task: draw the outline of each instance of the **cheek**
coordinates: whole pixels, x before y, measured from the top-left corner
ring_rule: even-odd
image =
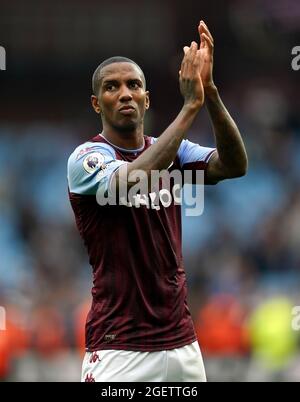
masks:
[[[110,97],[106,96],[103,96],[101,100],[101,101],[100,105],[102,110],[104,110],[109,113],[113,112],[115,100]]]

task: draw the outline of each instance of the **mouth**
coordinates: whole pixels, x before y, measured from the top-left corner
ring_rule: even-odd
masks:
[[[135,108],[132,106],[126,105],[128,106],[124,106],[119,109],[119,112],[124,115],[130,115],[134,113],[135,112]]]

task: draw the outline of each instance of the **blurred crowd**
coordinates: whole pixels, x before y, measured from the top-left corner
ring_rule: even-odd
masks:
[[[234,100],[227,105],[234,116],[244,137],[249,155],[249,171],[246,177],[206,187],[204,213],[198,217],[188,217],[183,213],[184,258],[188,279],[190,306],[207,367],[209,377],[226,380],[228,375],[242,380],[255,375],[271,378],[300,370],[298,335],[291,327],[292,307],[300,303],[299,291],[300,281],[300,175],[300,119],[289,114],[288,99],[275,93],[275,88],[264,89],[251,87],[242,99],[236,99],[227,92],[225,98]],[[43,122],[24,125],[0,125],[0,167],[1,171],[0,192],[0,240],[1,248],[0,271],[0,305],[6,308],[6,331],[0,331],[0,375],[2,379],[76,379],[80,369],[80,358],[83,351],[84,323],[90,300],[91,272],[85,250],[77,233],[67,194],[66,163],[68,156],[81,140],[84,127],[64,126]],[[189,134],[191,140],[208,146],[213,145],[213,134],[205,116],[201,116]],[[54,369],[51,378],[49,361],[61,369]],[[259,97],[263,97],[263,110],[259,105]],[[47,374],[41,368],[46,360]],[[30,371],[23,360],[31,362]],[[87,133],[87,139],[95,133]],[[262,373],[256,368],[259,363]]]
[[[299,96],[296,83],[300,73],[290,71],[290,49],[299,43],[300,7],[296,0],[266,0],[217,2],[218,16],[214,2],[200,3],[197,17],[194,3],[174,1],[135,2],[134,8],[120,2],[90,0],[69,2],[62,0],[40,9],[33,0],[24,3],[4,1],[0,18],[0,34],[7,43],[7,72],[1,72],[0,81],[2,100],[0,112],[0,381],[79,381],[84,347],[84,323],[91,301],[90,292],[92,277],[86,252],[77,231],[68,199],[66,167],[68,157],[76,146],[94,136],[100,128],[94,114],[89,109],[90,77],[99,60],[121,53],[136,60],[144,68],[152,102],[146,121],[146,135],[158,136],[176,115],[181,103],[177,79],[181,56],[178,49],[195,38],[197,20],[204,15],[215,37],[215,80],[225,103],[239,127],[249,155],[249,171],[245,177],[205,187],[205,210],[199,218],[186,216],[183,209],[183,251],[189,291],[189,303],[210,381],[300,381],[300,331],[292,328],[294,306],[300,306],[300,134]],[[203,110],[187,136],[190,140],[205,146],[214,146],[213,134],[207,113]]]

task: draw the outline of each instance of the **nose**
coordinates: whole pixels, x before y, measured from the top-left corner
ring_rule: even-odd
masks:
[[[120,91],[120,95],[119,98],[120,102],[127,102],[131,100],[132,100],[132,95],[130,89],[126,86],[122,86]]]

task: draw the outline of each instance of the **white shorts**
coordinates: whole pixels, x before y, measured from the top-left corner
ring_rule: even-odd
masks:
[[[200,349],[197,341],[188,345],[175,349],[153,352],[142,352],[123,350],[102,350],[95,352],[86,352],[83,362],[81,382],[86,382],[206,382],[206,376]]]

